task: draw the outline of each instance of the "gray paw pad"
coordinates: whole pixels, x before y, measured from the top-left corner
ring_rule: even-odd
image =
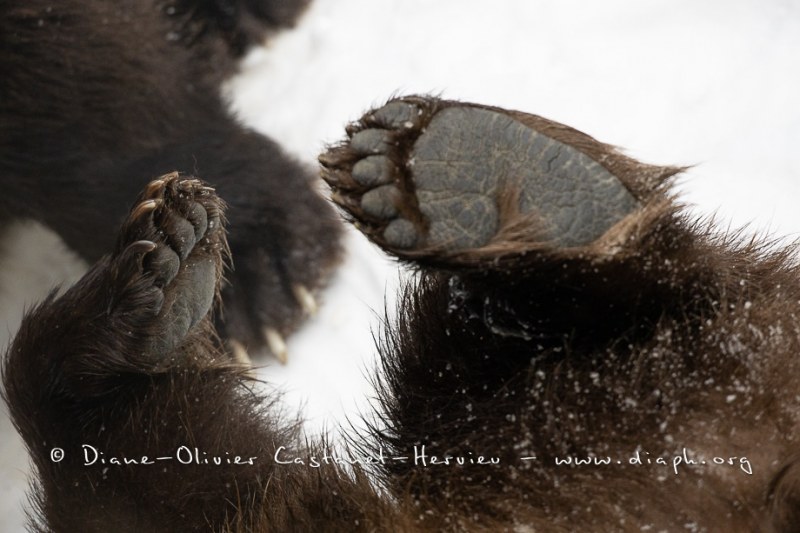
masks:
[[[205,209],[199,204],[193,203],[186,214],[186,218],[192,225],[194,229],[195,242],[199,241],[205,234],[208,229],[208,215]]]
[[[196,229],[190,221],[179,217],[172,213],[166,215],[168,221],[164,224],[170,226],[170,232],[166,234],[166,238],[172,248],[178,255],[181,261],[185,260],[195,245],[197,240],[196,235]]]
[[[363,196],[361,202],[362,209],[368,214],[380,218],[390,218],[398,215],[397,205],[400,200],[400,192],[394,185],[384,185],[366,192]]]
[[[353,136],[350,142],[350,147],[357,153],[365,155],[386,153],[391,145],[391,137],[389,132],[385,130],[375,129],[368,129],[357,133]]]
[[[190,330],[205,317],[213,302],[215,291],[215,285],[208,280],[214,280],[216,267],[211,259],[185,264],[185,271],[183,275],[192,283],[187,283],[182,288],[186,294],[174,300],[169,310],[168,323],[163,334],[153,338],[149,349],[156,354],[168,353],[181,343]]]
[[[404,219],[400,218],[390,222],[384,230],[383,236],[387,243],[398,248],[407,249],[414,247],[417,243],[419,239],[419,235],[413,223]]]
[[[499,224],[499,215],[497,207],[493,200],[483,194],[459,191],[455,193],[450,191],[445,193],[418,189],[417,194],[419,201],[420,211],[431,222],[428,237],[429,242],[451,249],[458,249],[475,246],[488,242],[497,232]]]
[[[421,112],[418,107],[408,103],[400,101],[394,101],[384,106],[373,113],[372,117],[386,127],[398,129],[412,129],[420,126],[421,119]]]
[[[144,269],[152,274],[155,286],[162,288],[171,283],[178,273],[180,267],[181,261],[177,253],[168,247],[160,246],[146,256],[143,262]]]
[[[620,181],[599,164],[578,150],[544,135],[502,113],[471,107],[450,107],[436,114],[414,145],[411,157],[420,210],[430,221],[429,244],[452,248],[479,247],[488,243],[499,228],[498,207],[503,194],[513,189],[519,193],[519,212],[532,215],[544,225],[540,232],[545,240],[559,247],[583,246],[591,243],[638,206],[638,202]]]
[[[379,155],[371,155],[357,162],[354,166],[352,172],[352,177],[360,184],[366,187],[372,187],[392,183],[392,177],[397,171],[396,167],[387,157]]]

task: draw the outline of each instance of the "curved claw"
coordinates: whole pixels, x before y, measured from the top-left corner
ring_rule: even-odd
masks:
[[[304,285],[294,284],[292,287],[293,294],[300,305],[305,312],[310,315],[315,315],[319,308],[316,300],[310,291]]]
[[[151,199],[142,202],[137,205],[134,209],[131,215],[131,219],[136,219],[155,210],[161,202],[161,200]]]
[[[252,361],[245,347],[239,342],[233,339],[228,339],[228,345],[230,350],[233,356],[235,361],[240,364],[247,367],[252,367]]]
[[[267,345],[272,354],[283,364],[288,363],[288,350],[285,341],[280,333],[273,328],[264,328],[264,337]]]
[[[149,198],[153,198],[155,196],[161,197],[163,193],[166,181],[163,177],[150,182],[145,189],[144,196]]]

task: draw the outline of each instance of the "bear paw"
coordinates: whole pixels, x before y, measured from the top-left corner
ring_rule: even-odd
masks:
[[[120,331],[130,331],[132,336],[145,333],[146,345],[143,351],[148,359],[157,359],[174,350],[200,321],[207,316],[217,293],[223,259],[228,250],[222,225],[223,204],[212,189],[195,179],[186,179],[174,173],[151,182],[140,196],[121,229],[116,252],[111,260],[112,296],[108,311],[120,325]]]
[[[421,97],[408,97],[394,100],[369,113],[348,128],[348,139],[321,156],[324,177],[334,190],[333,198],[371,239],[397,256],[414,258],[424,254],[456,255],[485,250],[571,249],[589,246],[641,205],[626,183],[580,148],[546,134],[547,128],[536,126],[556,124],[537,117],[501,109]],[[577,140],[592,139],[575,131]]]

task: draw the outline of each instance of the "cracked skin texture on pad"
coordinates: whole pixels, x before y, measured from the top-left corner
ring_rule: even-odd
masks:
[[[421,211],[431,222],[429,240],[457,247],[475,247],[483,245],[496,233],[499,222],[499,192],[510,186],[520,189],[520,210],[522,214],[535,213],[546,225],[545,238],[562,247],[587,245],[637,207],[638,203],[624,186],[604,168],[581,152],[535,131],[508,116],[478,108],[456,108],[447,108],[436,115],[414,145],[411,162]]]

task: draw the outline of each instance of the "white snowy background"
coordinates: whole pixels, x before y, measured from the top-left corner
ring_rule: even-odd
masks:
[[[683,197],[699,215],[716,214],[723,227],[750,224],[750,229],[796,238],[800,225],[800,5],[792,0],[609,0],[601,2],[566,0],[316,0],[297,28],[282,34],[246,57],[240,74],[225,89],[242,121],[277,139],[294,155],[312,166],[325,144],[341,138],[344,124],[394,94],[435,92],[444,96],[529,111],[573,126],[603,141],[624,147],[629,155],[651,163],[695,165],[679,182]],[[321,309],[300,333],[289,339],[289,364],[283,367],[263,358],[261,376],[285,390],[289,406],[305,406],[310,433],[366,410],[369,388],[364,378],[375,371],[371,332],[377,330],[386,300],[390,309],[399,269],[354,233],[347,235],[349,254],[330,288],[321,297]],[[35,301],[56,283],[75,279],[85,267],[67,251],[54,235],[40,228],[20,225],[5,230],[0,246],[0,345],[4,345],[17,327],[23,307]],[[0,532],[21,532],[27,457],[4,413],[0,421]]]

